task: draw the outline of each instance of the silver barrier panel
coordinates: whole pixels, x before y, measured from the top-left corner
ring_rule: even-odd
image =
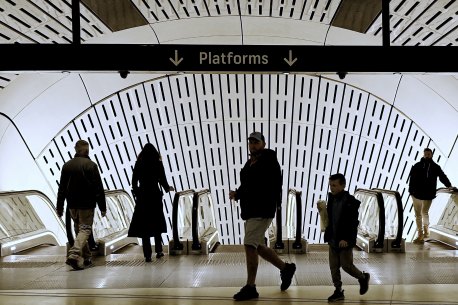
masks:
[[[35,190],[25,190],[23,191],[0,192],[0,239],[1,251],[0,256],[9,255],[44,244],[57,245],[65,245],[67,239],[65,229],[64,222],[58,217],[54,207],[49,198],[42,192]]]

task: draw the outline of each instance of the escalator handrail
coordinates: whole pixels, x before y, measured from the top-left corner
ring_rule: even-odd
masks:
[[[65,225],[64,222],[61,217],[58,217],[56,209],[54,205],[47,195],[44,193],[38,190],[23,190],[19,191],[6,191],[0,192],[0,196],[3,197],[13,197],[24,196],[24,197],[32,195],[36,195],[42,198],[44,201],[48,206],[57,220],[62,230],[62,231],[66,231]]]
[[[297,249],[302,247],[301,239],[302,233],[302,200],[301,202],[302,191],[298,191],[294,189],[289,189],[288,194],[289,195],[294,195],[296,198],[296,227],[295,240],[293,244],[293,249]]]
[[[458,194],[458,188],[454,187],[453,187],[450,189],[446,187],[441,187],[436,190],[436,194],[450,194],[448,195]],[[445,209],[447,209],[447,206],[449,205],[446,205]],[[444,212],[445,211],[442,211],[442,215]]]
[[[437,189],[436,190],[436,194],[438,193],[453,194],[458,193],[458,188],[454,187],[455,188],[450,189],[446,187],[442,187]]]
[[[392,247],[400,247],[402,238],[404,224],[403,223],[403,210],[402,199],[399,192],[397,191],[382,189],[377,188],[373,188],[373,190],[388,194],[394,196],[396,201],[396,204],[398,212],[398,227],[395,240],[392,243]]]
[[[208,194],[212,195],[211,194],[209,189],[204,189],[202,190],[194,193],[193,197],[192,214],[192,250],[200,250],[201,248],[201,243],[199,239],[198,230],[199,224],[198,220],[199,212],[198,214],[199,208],[198,210],[200,199],[199,201],[200,197]]]
[[[129,199],[128,203],[129,202],[132,209],[134,209],[135,204],[131,196],[128,192],[123,189],[116,189],[114,190],[105,190],[105,192],[104,192],[106,197],[110,197],[118,195],[124,195]]]
[[[383,248],[384,244],[385,228],[385,217],[384,200],[381,192],[373,190],[367,189],[361,189],[359,188],[355,190],[355,194],[360,193],[370,195],[376,198],[378,207],[379,207],[379,231],[377,234],[377,238],[374,245],[375,248]]]
[[[280,205],[277,206],[276,217],[276,225],[277,229],[276,234],[276,238],[274,248],[277,249],[284,249],[284,244],[282,238],[282,206]]]
[[[173,244],[174,249],[172,250],[183,250],[183,244],[180,242],[178,234],[178,205],[180,197],[193,194],[195,193],[195,190],[191,189],[175,193],[172,205],[172,226],[173,236],[174,246]]]

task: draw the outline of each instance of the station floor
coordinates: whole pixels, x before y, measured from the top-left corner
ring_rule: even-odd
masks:
[[[245,258],[241,246],[220,246],[215,252],[208,255],[193,255],[165,256],[160,259],[153,258],[151,263],[144,262],[141,246],[133,245],[105,257],[101,256],[95,257],[93,267],[80,271],[75,271],[65,264],[65,247],[44,246],[20,253],[0,258],[0,305],[19,305],[38,304],[51,305],[64,304],[139,305],[147,304],[222,305],[235,303],[232,297],[246,281]],[[366,295],[360,296],[358,281],[342,272],[345,296],[344,304],[433,304],[458,305],[458,250],[433,242],[422,245],[406,244],[406,253],[368,253],[354,249],[354,262],[357,267],[371,274],[370,288]],[[259,299],[237,303],[270,305],[275,304],[327,304],[327,298],[333,291],[326,245],[311,245],[307,254],[281,254],[281,259],[296,263],[297,270],[290,288],[284,292],[279,289],[280,279],[278,270],[261,259],[257,279],[257,288],[260,295]]]

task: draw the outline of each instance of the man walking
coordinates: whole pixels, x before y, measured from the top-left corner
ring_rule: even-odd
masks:
[[[76,270],[81,270],[92,264],[91,257],[91,252],[87,241],[92,232],[92,228],[96,204],[98,204],[102,217],[106,216],[106,201],[102,182],[97,164],[90,160],[89,155],[89,142],[82,140],[78,140],[75,145],[76,154],[73,158],[64,164],[62,168],[58,192],[56,209],[59,217],[62,217],[64,210],[64,201],[66,200],[71,217],[74,223],[75,231],[77,235],[73,245],[69,251],[66,263]]]
[[[429,238],[429,211],[432,201],[436,197],[437,177],[446,187],[451,188],[451,183],[439,165],[432,160],[433,153],[430,148],[424,148],[424,155],[419,162],[412,166],[410,173],[409,192],[412,198],[416,221],[418,235],[414,242],[415,243],[424,243],[424,238]]]
[[[247,271],[247,280],[246,284],[239,292],[234,295],[234,299],[239,301],[243,300],[247,300],[259,297],[255,284],[259,260],[259,256],[271,263],[280,270],[281,283],[280,287],[282,291],[286,290],[290,285],[297,266],[293,263],[285,263],[280,259],[275,251],[267,247],[264,241],[265,233],[270,225],[276,213],[277,207],[281,205],[281,199],[282,179],[280,166],[277,159],[275,151],[265,148],[265,137],[259,132],[252,132],[248,138],[249,142],[250,159],[246,163],[240,173],[240,187],[234,191],[229,191],[229,198],[232,200],[240,200],[241,213],[241,217],[245,222],[245,230],[244,245],[246,257]]]

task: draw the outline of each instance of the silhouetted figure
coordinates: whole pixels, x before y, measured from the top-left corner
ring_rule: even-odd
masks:
[[[76,154],[73,158],[64,164],[62,168],[58,192],[56,208],[58,216],[62,218],[64,211],[64,202],[67,201],[67,206],[74,224],[74,229],[77,235],[72,246],[69,251],[66,263],[76,270],[80,270],[92,264],[91,257],[91,252],[88,245],[88,239],[92,232],[93,219],[96,205],[98,204],[102,217],[106,215],[106,202],[105,195],[101,178],[97,164],[90,160],[89,156],[89,142],[82,140],[78,140],[75,145]]]
[[[174,188],[168,184],[161,158],[157,150],[151,143],[146,143],[138,157],[133,170],[132,179],[132,187],[136,204],[129,230],[128,237],[142,237],[143,251],[146,262],[150,262],[152,253],[150,237],[154,237],[155,241],[155,250],[157,259],[164,256],[163,251],[161,234],[167,232],[167,228],[163,211],[163,200],[162,202],[163,193],[160,186],[167,192],[174,191]]]
[[[255,285],[259,256],[271,263],[280,270],[280,275],[282,283],[280,287],[282,291],[286,290],[290,285],[297,266],[293,263],[289,264],[282,261],[278,256],[276,252],[265,245],[265,234],[275,215],[277,207],[281,205],[282,177],[280,168],[275,151],[265,148],[265,137],[259,132],[252,132],[248,138],[249,142],[250,159],[245,164],[240,174],[240,185],[238,189],[229,192],[229,199],[234,200],[240,200],[241,213],[241,217],[245,222],[245,228],[244,245],[246,257],[247,271],[247,278],[246,285],[237,293],[233,296],[235,300],[246,300],[256,298],[259,296]]]

